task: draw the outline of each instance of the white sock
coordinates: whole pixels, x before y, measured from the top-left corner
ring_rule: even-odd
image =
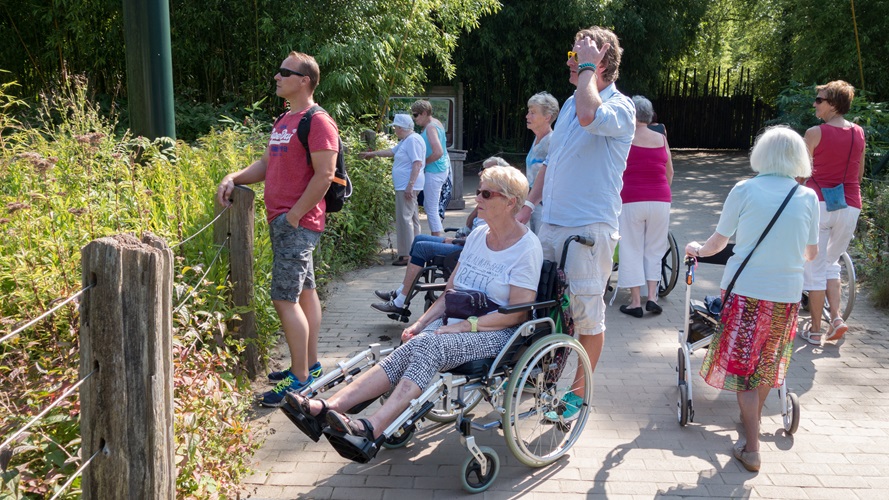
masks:
[[[396,293],[397,295],[402,294],[404,287],[404,285],[402,284],[396,289]]]
[[[406,298],[404,294],[399,292],[397,296],[394,300],[393,303],[398,307],[402,308],[404,305]]]

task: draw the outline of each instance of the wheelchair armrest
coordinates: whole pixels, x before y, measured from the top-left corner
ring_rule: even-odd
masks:
[[[537,309],[543,309],[556,306],[559,302],[555,300],[547,300],[549,301],[531,302],[512,305],[501,306],[497,311],[503,314],[509,314],[521,312],[533,311]]]
[[[433,291],[444,291],[447,284],[445,281],[440,283],[433,283],[419,284],[415,285],[414,289],[420,292]]]

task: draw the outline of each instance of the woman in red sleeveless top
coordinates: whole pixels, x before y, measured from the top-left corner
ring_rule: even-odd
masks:
[[[839,312],[840,299],[839,258],[846,250],[852,238],[861,208],[860,182],[863,178],[864,168],[865,136],[861,127],[845,119],[844,115],[848,112],[854,96],[854,87],[846,82],[840,80],[816,87],[817,95],[813,104],[816,116],[825,123],[806,130],[805,139],[809,152],[813,159],[813,172],[806,185],[816,191],[820,202],[819,255],[805,266],[804,289],[809,291],[809,310],[813,311],[809,328],[800,333],[801,338],[812,344],[819,345],[825,340],[834,341],[840,340],[848,329]],[[845,200],[848,207],[832,211],[827,211],[822,189],[832,188],[842,183],[844,187]],[[825,295],[828,301],[831,321],[825,334],[821,334],[821,315],[817,312],[822,311]]]
[[[665,136],[648,128],[654,114],[651,102],[643,96],[633,96],[636,109],[636,128],[623,177],[622,208],[619,218],[620,241],[619,252],[620,271],[618,275],[618,288],[629,288],[631,293],[630,304],[620,306],[620,312],[639,318],[643,316],[640,287],[647,284],[647,300],[644,309],[656,315],[663,311],[658,304],[658,283],[661,277],[661,259],[667,250],[673,169],[670,150]]]

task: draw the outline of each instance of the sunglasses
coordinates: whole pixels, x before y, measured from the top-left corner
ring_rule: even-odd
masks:
[[[413,111],[412,116],[415,118],[419,116],[421,114],[418,112],[414,112]]]
[[[577,54],[577,53],[573,51],[569,51],[568,50],[567,55],[569,59],[574,59],[576,63],[578,61]]]
[[[279,67],[278,73],[284,78],[285,78],[296,75],[302,77],[306,76],[305,74],[285,68],[281,67],[280,69]]]
[[[830,102],[828,98],[818,97],[817,96],[814,100],[815,104],[821,105],[823,102]]]
[[[484,199],[489,199],[493,196],[504,196],[504,195],[498,192],[490,190],[485,190],[479,189],[475,192],[478,197],[479,195]]]

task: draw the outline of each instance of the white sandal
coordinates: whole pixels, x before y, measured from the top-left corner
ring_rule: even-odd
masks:
[[[842,317],[838,317],[831,321],[830,330],[828,333],[827,340],[830,341],[838,341],[842,339],[845,334],[848,330],[848,327],[845,323]]]
[[[812,345],[820,346],[822,345],[823,335],[819,333],[813,332],[807,329],[806,329],[798,333],[798,336],[807,342]],[[817,340],[813,339],[814,336],[820,337]]]

